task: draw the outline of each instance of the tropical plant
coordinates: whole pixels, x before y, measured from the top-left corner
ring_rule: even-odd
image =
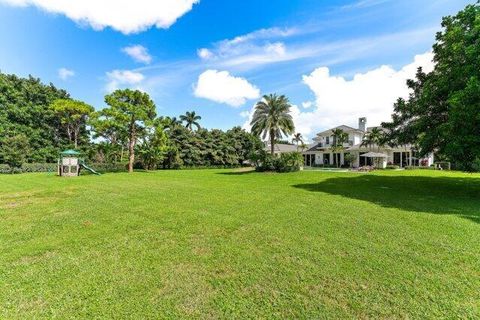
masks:
[[[193,130],[193,126],[196,126],[198,131],[201,127],[198,121],[202,119],[201,116],[196,115],[195,111],[191,111],[193,112],[186,112],[186,114],[185,115],[181,115],[180,118],[181,121],[186,123],[185,126],[187,129],[192,130]]]
[[[265,139],[268,135],[270,141],[271,155],[274,155],[274,147],[276,140],[281,138],[284,135],[290,135],[294,133],[295,128],[292,117],[290,113],[291,106],[288,99],[283,95],[279,96],[275,94],[264,95],[262,101],[257,102],[251,123],[252,129],[252,133]]]
[[[117,90],[111,94],[107,95],[105,98],[106,103],[110,106],[109,114],[111,114],[113,119],[121,130],[128,133],[128,146],[129,156],[128,171],[133,173],[133,167],[135,159],[135,145],[139,136],[140,136],[146,125],[154,119],[156,115],[155,106],[147,93],[136,90],[124,89],[126,90]]]

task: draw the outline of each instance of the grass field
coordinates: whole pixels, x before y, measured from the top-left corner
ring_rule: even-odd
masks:
[[[0,177],[0,318],[209,318],[480,318],[480,175],[426,171],[385,172],[370,174],[303,172],[288,174],[264,174],[222,170],[201,170],[102,175],[65,179],[42,173]]]

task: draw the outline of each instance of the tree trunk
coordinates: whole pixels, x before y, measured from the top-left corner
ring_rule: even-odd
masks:
[[[270,131],[271,149],[271,155],[274,156],[274,145],[275,139],[273,131]]]
[[[74,144],[76,150],[78,145],[78,140],[79,132],[80,128],[78,127],[79,128],[75,128],[74,131]]]
[[[135,143],[135,134],[136,136],[135,127],[135,123],[133,119],[132,118],[132,122],[130,128],[129,150],[129,157],[128,172],[131,173],[133,172],[133,168],[135,157],[134,151]]]

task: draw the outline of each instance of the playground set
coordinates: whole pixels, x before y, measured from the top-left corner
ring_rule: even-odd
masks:
[[[85,164],[84,160],[80,158],[81,153],[74,150],[67,150],[60,153],[60,156],[58,162],[58,175],[62,177],[72,177],[79,176],[82,168],[96,175],[101,175],[99,173]]]

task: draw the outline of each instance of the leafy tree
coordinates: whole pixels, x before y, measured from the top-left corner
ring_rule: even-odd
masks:
[[[58,89],[53,84],[48,85],[42,84],[40,80],[31,76],[27,78],[20,78],[14,75],[9,75],[0,73],[0,134],[5,136],[22,134],[29,138],[30,151],[26,156],[26,161],[31,162],[52,162],[56,160],[59,151],[68,146],[69,142],[68,136],[62,126],[58,117],[50,107],[53,102],[58,99],[68,99],[70,95],[64,90]],[[88,141],[87,132],[81,129],[82,141]]]
[[[186,122],[186,128],[193,130],[193,126],[196,126],[198,131],[199,128],[200,130],[200,125],[198,121],[201,120],[201,116],[196,115],[195,111],[191,111],[193,112],[186,112],[186,114],[180,116],[180,120],[183,122]]]
[[[30,150],[29,142],[27,137],[23,134],[18,134],[16,135],[10,136],[3,139],[0,144],[0,156],[4,163],[8,164],[12,169],[21,167],[23,163],[25,163]]]
[[[337,162],[337,168],[340,164],[340,152],[344,150],[345,150],[344,143],[348,142],[348,134],[341,129],[337,128],[332,130],[333,140],[333,144],[332,149],[335,154],[336,152],[337,159],[336,164]]]
[[[133,173],[133,167],[135,159],[135,145],[139,136],[145,128],[146,124],[154,120],[156,115],[155,106],[147,93],[136,90],[124,89],[126,90],[117,90],[111,94],[107,95],[105,98],[106,103],[110,106],[111,110],[109,112],[120,129],[128,133],[128,144],[129,156],[128,171]]]
[[[441,157],[445,157],[456,164],[458,168],[469,171],[475,170],[475,164],[480,158],[480,96],[479,92],[480,72],[480,2],[468,6],[456,15],[444,17],[442,23],[443,30],[437,33],[433,49],[435,66],[433,72],[426,74],[420,67],[415,80],[406,81],[411,93],[407,100],[399,99],[394,106],[392,121],[381,125],[389,130],[389,141],[398,144],[412,144],[418,147],[419,155],[424,156],[434,151]]]
[[[283,95],[279,96],[275,94],[272,94],[263,96],[263,100],[258,102],[255,107],[255,111],[251,123],[252,129],[252,133],[258,136],[262,135],[262,140],[269,136],[271,147],[271,155],[274,155],[274,147],[276,140],[281,138],[284,135],[288,135],[293,134],[295,129],[292,117],[290,113],[291,106],[288,99]]]
[[[108,159],[114,162],[118,161],[123,162],[124,151],[126,148],[128,140],[128,127],[124,126],[121,122],[117,121],[116,114],[117,110],[110,108],[106,108],[92,114],[89,123],[93,131],[93,139],[102,139],[102,142],[96,146],[101,147],[100,151],[103,153],[103,159]]]
[[[164,130],[163,124],[161,119],[155,119],[152,126],[146,128],[145,133],[141,140],[141,143],[138,148],[140,161],[141,161],[145,169],[150,170],[157,169],[162,164],[165,157],[168,151],[168,139],[166,134]]]
[[[67,133],[70,142],[74,144],[75,150],[78,146],[78,140],[80,136],[80,131],[85,128],[89,115],[93,113],[94,109],[93,107],[83,102],[75,100],[69,99],[58,99],[52,103],[51,107],[55,113],[59,118],[61,124],[64,128]]]

